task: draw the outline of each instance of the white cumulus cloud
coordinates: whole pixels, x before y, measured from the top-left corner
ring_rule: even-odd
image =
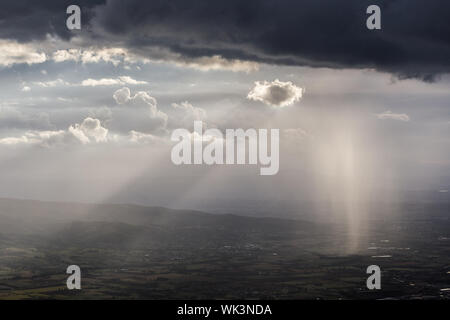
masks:
[[[38,86],[46,88],[50,88],[58,86],[68,86],[72,85],[68,82],[67,82],[60,78],[59,78],[55,80],[45,81],[34,82],[33,84]]]
[[[0,66],[5,66],[9,67],[15,64],[29,64],[27,65],[43,63],[47,60],[45,53],[39,52],[30,44],[20,44],[15,41],[5,40],[0,40]]]
[[[18,137],[7,137],[0,139],[0,145],[17,145],[22,144],[37,145],[47,147],[55,145],[79,143],[83,144],[105,142],[108,140],[108,130],[102,126],[99,120],[88,117],[80,124],[71,125],[67,130],[47,131],[38,131],[34,130],[25,132],[24,134]]]
[[[71,133],[83,143],[98,142],[107,142],[108,129],[102,127],[100,120],[87,117],[81,124],[77,124],[69,127],[69,132]]]
[[[117,104],[124,104],[130,100],[131,98],[131,92],[129,88],[128,87],[124,87],[120,89],[119,89],[114,92],[113,97]]]
[[[406,122],[410,121],[410,117],[407,114],[403,113],[393,113],[393,112],[389,110],[387,111],[386,111],[376,115],[378,119],[384,120],[387,119],[401,121]]]
[[[128,87],[124,87],[114,92],[113,97],[117,104],[127,107],[125,108],[116,108],[113,110],[114,124],[122,130],[127,126],[128,130],[134,130],[147,132],[166,128],[168,118],[167,114],[158,109],[157,104],[157,100],[146,91],[139,91],[132,95],[130,90]]]
[[[90,79],[83,80],[81,84],[83,86],[93,86],[91,87],[100,86],[124,85],[128,84],[131,85],[141,85],[148,84],[148,82],[144,81],[139,81],[132,78],[128,76],[122,76],[116,79],[110,78],[103,78],[98,80],[89,78]]]
[[[133,130],[129,131],[128,140],[129,141],[133,143],[144,144],[149,144],[162,141],[163,140],[159,137],[151,134],[148,134],[140,132]]]
[[[283,107],[291,105],[301,99],[304,92],[304,89],[295,85],[291,81],[283,82],[277,79],[271,82],[265,81],[256,81],[253,89],[248,93],[247,98],[251,100],[258,101],[262,102],[268,105],[278,107]]]
[[[53,53],[52,58],[54,62],[59,63],[69,61],[80,62],[84,64],[93,63],[105,62],[109,62],[116,66],[120,64],[121,62],[129,60],[129,55],[127,50],[123,48],[92,48],[83,50],[79,49],[66,49],[58,50]]]
[[[191,127],[194,121],[204,121],[207,117],[206,112],[203,108],[195,107],[187,101],[179,103],[173,103],[172,106],[174,112],[171,114],[171,118],[172,124],[176,126]]]

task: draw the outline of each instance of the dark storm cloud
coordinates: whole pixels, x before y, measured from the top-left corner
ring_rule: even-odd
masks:
[[[106,4],[97,6],[93,18],[83,16],[84,21],[90,24],[91,36],[95,36],[97,44],[100,38],[106,43],[120,43],[143,55],[153,55],[155,47],[167,49],[188,59],[203,56],[221,55],[226,58],[236,58],[278,64],[341,68],[372,68],[393,73],[400,77],[418,77],[431,81],[435,75],[450,72],[450,2],[446,0],[355,0],[351,1],[321,0],[245,0],[210,1],[200,0],[153,0],[149,1],[127,0],[109,0]],[[57,21],[63,30],[65,25],[59,12],[67,3],[63,0],[56,5],[48,5],[41,1],[25,1],[33,8],[41,8],[36,11],[29,9],[24,12],[16,5],[7,5],[1,14],[3,19],[0,36],[15,35],[21,39],[34,35],[41,36],[45,31],[53,31],[67,37],[67,32],[55,27]],[[366,28],[366,8],[372,4],[380,5],[382,13],[382,30],[371,31]],[[89,9],[95,2],[85,2]],[[37,22],[44,17],[44,26]],[[83,1],[68,1],[78,3],[83,7]],[[58,16],[52,17],[57,10]]]

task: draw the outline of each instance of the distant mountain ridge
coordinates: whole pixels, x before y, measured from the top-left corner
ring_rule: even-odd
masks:
[[[7,235],[15,234],[24,235],[40,235],[48,238],[56,243],[65,244],[74,243],[78,245],[86,244],[99,246],[150,245],[154,243],[175,243],[181,241],[189,241],[199,245],[203,242],[232,241],[244,238],[251,239],[254,234],[286,234],[302,232],[309,233],[316,229],[315,225],[309,222],[272,218],[259,218],[226,214],[211,214],[199,211],[187,210],[177,210],[160,207],[149,207],[127,204],[92,204],[47,202],[31,200],[0,199],[0,234]]]

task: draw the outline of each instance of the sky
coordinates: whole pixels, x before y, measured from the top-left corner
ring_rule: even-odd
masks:
[[[448,1],[391,0],[387,1],[232,1],[17,1],[2,1],[0,8],[0,197],[28,198],[43,200],[96,202],[124,202],[222,212],[277,215],[281,212],[302,213],[314,207],[316,214],[325,214],[332,208],[353,216],[363,203],[383,202],[392,203],[422,199],[447,199],[450,186],[450,76],[450,26]],[[274,176],[260,176],[257,166],[246,165],[238,166],[174,165],[170,160],[171,132],[177,128],[192,130],[194,120],[204,122],[208,128],[228,129],[247,128],[280,129],[280,171]],[[366,7],[375,2],[381,7],[382,30],[367,30]],[[81,6],[81,30],[68,30],[66,9],[71,3]]]

